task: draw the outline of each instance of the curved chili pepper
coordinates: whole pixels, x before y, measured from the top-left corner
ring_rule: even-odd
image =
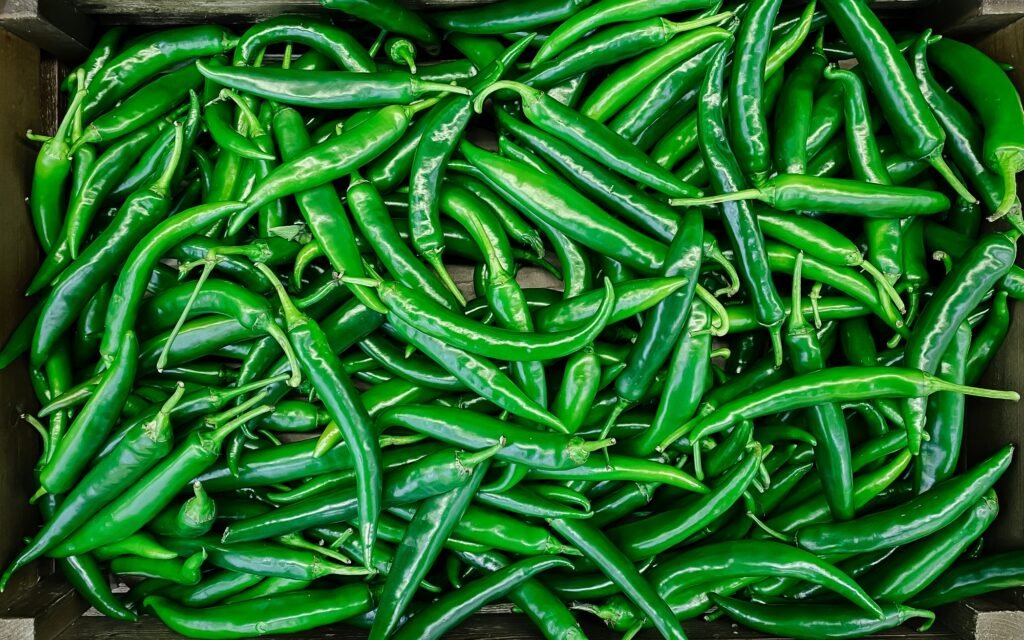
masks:
[[[339,68],[362,73],[372,73],[376,71],[376,66],[371,57],[355,38],[345,31],[328,23],[307,17],[293,16],[278,16],[261,22],[248,30],[240,37],[234,53],[234,65],[239,66],[252,64],[261,50],[268,46],[281,42],[301,44],[310,47],[332,62]]]
[[[914,606],[936,607],[941,605],[997,590],[1017,587],[1024,583],[1024,555],[1019,551],[1010,551],[967,560],[955,564],[911,601]]]
[[[82,114],[89,120],[167,67],[192,59],[220,54],[233,48],[237,43],[237,39],[223,27],[212,25],[197,25],[156,33],[139,38],[122,51],[99,71],[89,86]]]
[[[929,611],[886,603],[882,606],[882,615],[865,614],[858,609],[836,605],[757,605],[711,593],[710,599],[736,621],[761,632],[799,638],[820,638],[826,636],[836,638],[853,638],[898,626],[913,618],[922,618],[926,621],[920,630],[926,630],[934,620],[934,614]]]
[[[216,504],[206,492],[200,482],[193,482],[194,497],[187,499],[178,509],[172,508],[166,509],[154,518],[147,526],[158,534],[179,537],[198,537],[206,534],[212,526],[216,515]]]
[[[477,492],[489,465],[485,462],[477,466],[466,483],[445,493],[425,500],[417,509],[396,552],[394,561],[386,580],[377,617],[374,621],[370,634],[371,638],[388,637],[396,627],[404,611],[411,601],[417,587],[437,558],[446,539],[450,536],[468,508],[473,495]]]
[[[1007,291],[1002,291],[995,294],[986,322],[973,337],[964,364],[965,370],[964,377],[965,383],[975,384],[979,381],[1008,335],[1011,318]]]
[[[818,553],[831,552],[856,553],[878,550],[911,542],[935,532],[961,515],[992,487],[1009,465],[1013,451],[1013,446],[1008,446],[966,472],[936,485],[933,489],[891,509],[877,512],[845,523],[825,524],[814,524],[800,528],[795,535],[798,546]]]
[[[929,47],[930,57],[952,81],[955,87],[977,111],[984,129],[983,153],[986,164],[1003,178],[1003,198],[992,215],[995,219],[1007,213],[1014,205],[1016,190],[1015,175],[1024,168],[1024,109],[1016,89],[997,63],[973,47],[944,37]]]
[[[511,2],[504,2],[488,7],[473,7],[430,13],[429,20],[436,25],[450,31],[479,34],[504,34],[519,31],[530,31],[540,26],[561,21],[571,16],[582,7],[588,4],[593,0],[518,0]]]

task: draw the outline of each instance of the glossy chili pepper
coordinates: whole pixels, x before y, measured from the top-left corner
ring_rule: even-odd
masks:
[[[666,250],[664,245],[624,225],[558,179],[517,163],[495,156],[463,141],[460,149],[473,165],[481,170],[489,184],[533,220],[545,222],[579,243],[648,273],[659,269],[663,262]],[[551,210],[559,210],[559,216],[552,216]]]
[[[887,603],[883,605],[881,616],[866,614],[854,608],[835,605],[809,605],[805,604],[791,605],[758,605],[710,593],[711,600],[726,611],[727,615],[746,626],[765,633],[781,635],[796,638],[853,638],[898,626],[913,618],[923,618],[926,622],[920,629],[926,630],[935,618],[933,612]]]
[[[234,66],[252,65],[261,50],[276,43],[284,42],[304,45],[324,56],[339,68],[355,72],[372,73],[377,69],[371,57],[358,41],[346,31],[329,23],[307,17],[293,16],[278,16],[261,22],[248,30],[240,37],[234,53]]]
[[[468,507],[486,472],[488,464],[484,462],[473,471],[468,482],[443,494],[427,499],[417,509],[396,552],[395,558],[385,583],[378,610],[381,614],[374,622],[370,637],[386,637],[392,633],[413,596],[416,588],[440,553],[444,542],[452,532]]]
[[[589,4],[591,0],[522,0],[514,2],[503,2],[492,7],[472,7],[432,13],[429,18],[433,24],[450,31],[480,34],[503,34],[524,30],[529,31],[543,25],[561,21],[573,15],[579,8]]]
[[[206,534],[212,526],[216,516],[216,505],[212,498],[206,493],[200,481],[193,484],[194,497],[188,499],[179,508],[170,507],[159,514],[147,526],[158,534],[179,537],[197,537]]]
[[[957,330],[970,312],[1012,265],[1016,255],[1016,242],[1005,234],[993,233],[985,236],[955,264],[952,272],[945,278],[921,313],[914,330],[908,340],[905,355],[905,365],[929,373],[937,369],[940,359],[954,338]],[[905,401],[903,410],[908,434],[908,446],[912,453],[917,453],[920,449],[927,408],[923,399]]]
[[[189,586],[169,586],[157,591],[160,596],[190,607],[199,607],[212,605],[246,592],[265,581],[264,576],[226,570],[205,575],[197,585]],[[133,588],[132,593],[137,589]]]
[[[326,590],[313,590],[271,595],[252,601],[220,605],[203,609],[183,607],[160,595],[148,596],[142,605],[150,610],[174,631],[195,638],[219,639],[248,637],[254,634],[299,632],[325,625],[340,622],[371,609],[373,600],[368,587],[361,584],[351,584]]]
[[[561,421],[518,387],[515,382],[489,360],[448,344],[421,332],[403,322],[396,320],[389,325],[408,343],[418,348],[472,390],[514,415],[542,424],[564,433],[568,429]]]
[[[738,259],[741,274],[748,286],[759,320],[770,332],[777,363],[781,363],[782,354],[780,340],[781,324],[784,318],[784,310],[769,273],[762,237],[751,208],[741,203],[725,204],[721,208],[723,220]],[[736,190],[744,183],[740,168],[732,154],[725,137],[723,106],[720,99],[724,77],[727,49],[719,48],[702,86],[699,107],[700,121],[699,134],[702,144],[701,152],[707,166],[711,169],[712,187],[718,193]]]
[[[934,607],[997,590],[1018,587],[1024,582],[1024,558],[1019,551],[1009,551],[966,560],[955,564],[912,600],[913,606],[923,606]]]
[[[98,72],[88,88],[86,101],[83,106],[83,116],[90,119],[166,68],[191,59],[219,54],[229,50],[235,46],[237,39],[221,26],[201,25],[180,28],[142,37],[123,50]]]
[[[375,536],[375,522],[379,512],[382,481],[380,470],[380,451],[369,416],[359,399],[358,392],[342,369],[340,362],[331,349],[326,335],[319,325],[295,307],[272,271],[262,263],[256,266],[273,282],[278,294],[288,329],[288,336],[303,369],[334,422],[339,426],[352,451],[360,490],[360,525],[361,539],[368,555]],[[367,564],[370,558],[364,558]]]
[[[978,113],[984,131],[983,158],[987,166],[1003,179],[1003,197],[992,216],[999,217],[1007,213],[1014,204],[1016,185],[1015,177],[1024,167],[1024,112],[1019,95],[1009,78],[996,62],[973,47],[944,37],[929,47],[929,57],[950,79],[957,90]]]
[[[648,616],[659,632],[667,638],[685,638],[686,636],[668,606],[645,577],[638,572],[628,557],[609,540],[604,533],[581,520],[551,519],[550,524],[555,530],[582,551],[588,559],[595,563],[608,578],[612,580],[635,605]]]
[[[495,454],[498,459],[519,463],[531,468],[556,470],[576,467],[586,462],[590,452],[612,445],[615,440],[605,440],[590,442],[560,434],[540,432],[465,410],[425,405],[411,405],[389,409],[378,416],[377,423],[379,430],[399,426],[423,433],[454,445],[476,450],[492,446],[504,436],[507,444]]]
[[[797,545],[818,553],[830,552],[857,553],[888,548],[914,541],[935,532],[961,515],[992,487],[1009,465],[1013,450],[1013,446],[1006,446],[993,456],[966,472],[936,485],[933,489],[894,508],[878,512],[844,523],[809,525],[798,530],[796,535]]]
[[[986,322],[973,336],[964,364],[965,369],[964,378],[966,383],[975,384],[979,381],[1008,335],[1011,318],[1007,291],[1002,291],[995,294]]]
[[[65,198],[72,169],[72,152],[70,136],[74,121],[86,98],[86,92],[78,91],[53,137],[45,140],[37,156],[33,176],[29,204],[36,235],[45,252],[50,253],[58,242],[64,220]],[[84,78],[84,72],[80,75]]]
[[[686,22],[672,22],[662,18],[653,18],[615,25],[601,31],[569,48],[559,57],[535,68],[520,78],[523,83],[541,89],[547,89],[581,73],[619,62],[650,50],[663,46],[680,33],[726,21],[732,17],[731,12],[723,12],[715,15]]]
[[[909,545],[901,547],[899,552],[865,574],[860,580],[866,591],[875,597],[892,602],[902,603],[912,599],[955,562],[971,543],[980,537],[997,516],[999,509],[995,493],[990,490],[968,510],[950,525],[929,536]]]
[[[176,584],[189,585],[199,584],[201,567],[206,558],[206,553],[203,549],[183,560],[171,559],[154,559],[135,556],[121,556],[113,559],[110,563],[110,571],[115,574],[129,575],[166,580]]]
[[[775,112],[775,126],[773,148],[776,169],[782,174],[805,174],[808,160],[806,145],[808,135],[815,88],[820,81],[827,63],[823,54],[816,46],[812,51],[805,55],[786,79],[780,94]]]
[[[77,67],[71,71],[61,84],[61,89],[67,91],[77,86],[77,73],[80,68],[83,72],[86,85],[98,74],[116,54],[126,29],[119,26],[107,29],[97,39],[86,59]]]

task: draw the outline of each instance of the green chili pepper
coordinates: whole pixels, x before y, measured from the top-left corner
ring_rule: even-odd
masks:
[[[933,607],[1002,589],[1019,587],[1024,581],[1023,557],[1020,551],[1010,551],[966,560],[955,564],[912,600],[913,605]]]
[[[355,72],[372,73],[376,71],[376,66],[371,57],[355,38],[344,30],[325,22],[307,17],[293,16],[278,16],[261,22],[247,30],[240,38],[234,53],[234,66],[251,65],[261,50],[278,42],[302,44],[319,53],[339,68]]]
[[[490,7],[474,7],[431,13],[428,19],[436,25],[449,31],[479,34],[503,34],[523,30],[532,30],[539,26],[561,21],[571,16],[580,8],[589,4],[591,0],[518,0],[502,2]]]

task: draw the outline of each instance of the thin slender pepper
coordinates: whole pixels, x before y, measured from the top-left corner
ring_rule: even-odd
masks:
[[[1019,587],[1024,581],[1024,555],[1019,551],[1010,551],[966,560],[955,564],[912,600],[914,606],[934,607],[998,590]]]
[[[820,81],[828,61],[816,45],[798,64],[786,79],[780,94],[774,118],[775,124],[773,151],[775,166],[779,173],[792,174],[801,174],[806,173],[808,158],[806,144],[808,136],[815,88]]]
[[[346,31],[327,22],[307,17],[293,16],[278,16],[261,22],[247,30],[240,38],[234,53],[234,62],[236,66],[251,65],[261,50],[278,42],[302,44],[319,53],[339,68],[362,73],[371,73],[376,71],[376,66],[371,57],[358,41]]]
[[[436,25],[449,31],[478,34],[502,34],[524,30],[528,32],[540,26],[561,21],[571,16],[582,7],[588,5],[592,0],[517,0],[502,2],[490,7],[473,7],[436,12],[429,15],[429,20]]]

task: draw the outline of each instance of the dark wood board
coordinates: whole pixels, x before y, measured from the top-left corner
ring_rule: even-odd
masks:
[[[170,640],[182,637],[168,631],[158,620],[148,617],[133,625],[99,617],[85,616],[53,640]],[[537,640],[543,638],[524,616],[513,614],[493,614],[475,616],[455,630],[445,636],[447,640]],[[725,621],[708,622],[692,621],[683,624],[690,640],[784,640],[775,636],[759,634]],[[287,640],[364,640],[367,636],[366,632],[341,625],[336,625],[307,632],[274,637]],[[958,640],[958,636],[943,628],[922,633],[906,627],[901,627],[869,638],[911,640]],[[618,640],[622,634],[608,630],[599,622],[592,618],[581,621],[590,640]],[[654,631],[644,631],[636,636],[637,640],[657,640],[662,637]]]

